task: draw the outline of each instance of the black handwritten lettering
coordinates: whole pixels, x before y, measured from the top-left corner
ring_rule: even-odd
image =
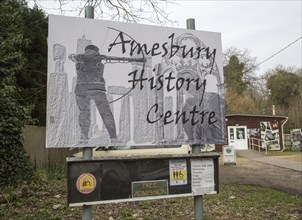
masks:
[[[214,111],[212,111],[209,116],[208,120],[208,124],[210,125],[215,123],[216,121],[217,123],[217,119],[216,119],[212,121],[212,120],[215,116],[216,115]]]
[[[138,48],[137,53],[138,55],[144,52],[145,54],[150,55],[148,54],[152,51],[147,51],[147,45],[145,44],[141,45],[141,44],[134,41],[133,41],[129,44],[131,45],[130,54],[132,56],[135,50]]]
[[[186,118],[186,116],[185,112],[183,112],[180,114],[179,115],[180,111],[177,111],[175,114],[176,118],[175,123],[178,124],[178,122],[180,119],[181,117],[182,119],[182,124],[184,124],[188,122],[190,120]]]
[[[156,83],[155,85],[154,77],[153,77],[149,79],[148,78],[148,82],[150,82],[150,90],[152,90],[156,88]],[[157,70],[155,69],[154,67],[153,72]]]
[[[157,79],[159,87],[158,86],[157,90],[161,90],[163,88],[164,84],[163,79],[164,75],[160,75]]]
[[[163,124],[166,125],[171,123],[178,124],[180,121],[183,125],[184,124],[188,123],[190,121],[191,126],[196,126],[194,125],[208,123],[208,126],[217,122],[216,115],[214,111],[208,112],[210,111],[204,111],[198,110],[197,106],[193,106],[191,110],[189,111],[182,111],[178,110],[173,115],[173,112],[169,110],[162,114],[158,115],[159,106],[156,102],[150,109],[147,115],[146,119],[148,123],[152,124],[157,122],[161,120],[163,120]],[[153,120],[149,119],[151,118],[156,118]],[[207,116],[208,116],[207,120],[205,120]],[[191,118],[191,120],[188,119]],[[174,115],[173,117],[171,116]]]
[[[132,82],[132,88],[136,88],[135,87],[138,82],[138,80],[136,80],[136,75],[138,71],[136,70],[131,72],[127,75],[129,76],[133,75],[132,79],[133,78],[132,80],[128,80],[128,82]]]
[[[200,112],[196,110],[196,106],[194,106],[192,110],[190,112],[191,116],[192,114],[191,121],[191,125],[193,126],[197,124],[199,120],[195,121],[195,114],[199,113]]]
[[[201,125],[204,121],[204,119],[205,115],[209,113],[210,112],[205,112],[203,111],[200,113],[202,117],[201,118]]]
[[[174,33],[172,34],[167,38],[170,38],[171,40],[170,53],[170,57],[168,58],[172,58],[176,53],[177,55],[177,51],[178,52],[180,47],[178,45],[174,45],[173,43]]]
[[[196,92],[197,90],[198,92],[203,85],[205,89],[206,86],[206,81],[205,79],[201,85],[199,85],[200,80],[198,77],[196,80],[195,78],[196,88]]]
[[[167,90],[168,92],[172,91],[175,87],[176,86],[170,87],[170,81],[176,78],[172,76],[172,72],[170,72],[168,76],[164,78],[167,80],[168,80],[167,86]]]
[[[204,93],[206,84],[206,79],[201,82],[201,78],[186,78],[186,79],[182,77],[175,78],[177,77],[173,76],[173,72],[169,72],[168,76],[164,77],[164,75],[161,75],[157,77],[152,76],[151,78],[144,78],[144,70],[141,71],[140,76],[138,76],[138,70],[135,70],[128,74],[133,79],[129,79],[128,82],[133,84],[132,85],[133,90],[139,82],[141,91],[144,87],[145,82],[150,84],[150,90],[154,90],[155,89],[159,90],[163,88],[166,82],[166,91],[170,92],[171,91],[175,89],[178,91],[179,90],[184,87],[187,91],[191,89],[192,88],[196,90],[194,91],[198,91],[201,89],[203,90],[202,94]],[[200,102],[201,104],[202,100],[202,98]],[[155,71],[155,69],[152,70]]]
[[[155,43],[152,48],[152,56],[160,55],[162,53],[160,52],[155,53],[156,50],[159,49],[159,44],[157,43]]]
[[[123,32],[120,32],[114,41],[114,42],[109,45],[108,52],[110,52],[113,46],[115,46],[119,44],[122,44],[122,52],[123,54],[127,51],[126,50],[125,44],[127,43],[130,43],[131,41],[129,40],[125,41],[123,36]],[[119,37],[121,41],[119,42],[117,42],[117,40]]]
[[[163,52],[162,57],[166,56],[168,53],[167,44],[169,43],[165,42],[162,46],[162,47],[164,51],[164,54]]]
[[[151,124],[155,123],[160,120],[163,116],[164,115],[159,115],[159,118],[155,120],[151,121],[150,116],[151,111],[152,113],[153,108],[155,108],[154,110],[155,116],[158,110],[158,105],[157,103],[153,105],[150,109],[147,115],[147,119],[146,117],[147,122]]]
[[[183,48],[183,50],[182,57],[185,58],[190,54],[189,58],[190,57],[193,57],[193,47],[191,47],[186,53],[186,45],[181,47]]]
[[[143,82],[148,80],[148,78],[143,78],[144,70],[141,71],[141,74],[139,78],[136,77],[137,73],[137,70],[131,72],[127,75],[129,76],[133,75],[133,76],[132,80],[128,80],[128,82],[132,83],[132,88],[134,89],[137,83],[140,82],[140,90],[142,90],[144,86]]]
[[[168,36],[169,41],[165,42],[161,45],[156,42],[148,48],[148,44],[142,44],[133,40],[126,40],[123,32],[119,32],[113,43],[109,44],[108,51],[109,53],[113,47],[121,45],[121,50],[123,54],[128,52],[130,56],[143,54],[147,55],[156,56],[160,55],[163,57],[169,54],[169,60],[176,55],[182,58],[192,58],[197,59],[205,57],[211,60],[211,73],[214,66],[214,62],[216,57],[216,49],[213,49],[211,52],[209,47],[191,47],[187,45],[181,46],[174,43],[175,32]],[[127,48],[127,44],[128,46],[128,51]]]
[[[169,111],[166,111],[164,118],[164,125],[169,124],[173,122],[173,119],[169,121],[168,120],[172,114],[172,112],[168,110]]]
[[[186,90],[189,90],[190,86],[190,83],[196,79],[187,78],[186,81],[187,81],[187,85]]]
[[[183,85],[185,80],[183,79],[185,78],[179,77],[176,82],[176,89],[177,91],[181,89]],[[179,83],[180,81],[180,85]]]

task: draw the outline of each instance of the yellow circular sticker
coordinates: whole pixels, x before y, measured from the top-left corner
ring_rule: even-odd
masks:
[[[77,180],[76,185],[79,192],[83,194],[88,194],[92,192],[96,187],[96,179],[93,174],[87,173],[83,173],[85,174],[80,175]]]

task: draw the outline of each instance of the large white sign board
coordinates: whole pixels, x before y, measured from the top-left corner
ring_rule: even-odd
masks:
[[[191,144],[225,144],[224,92],[222,60],[221,37],[219,33],[151,26],[49,15],[48,58],[47,130],[47,147],[76,147],[121,146],[125,147],[136,146],[151,146]]]

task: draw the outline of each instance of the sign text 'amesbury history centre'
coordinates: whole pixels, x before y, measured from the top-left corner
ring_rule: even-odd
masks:
[[[49,19],[47,115],[47,147],[124,146],[124,147],[137,146],[196,144],[223,144],[225,140],[224,92],[222,60],[221,37],[219,33],[133,24],[49,15]]]

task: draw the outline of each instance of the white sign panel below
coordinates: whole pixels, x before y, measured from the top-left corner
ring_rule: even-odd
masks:
[[[192,185],[192,193],[195,195],[200,195],[209,194],[213,193],[215,189],[214,174],[214,166],[213,159],[211,158],[206,158],[202,159],[191,159],[191,165]]]

